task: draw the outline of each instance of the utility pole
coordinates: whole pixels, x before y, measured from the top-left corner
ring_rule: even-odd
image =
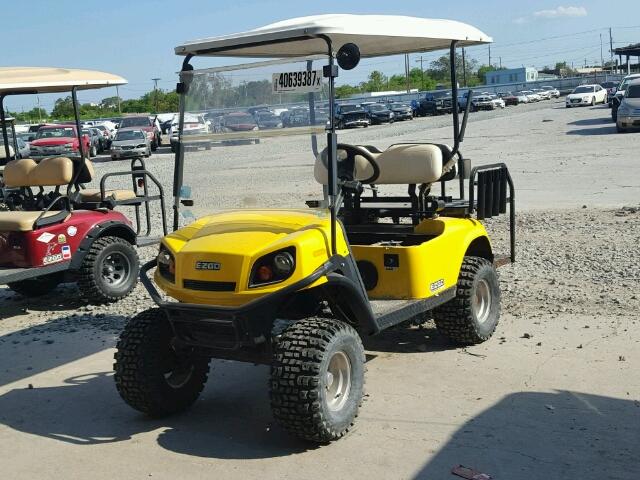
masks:
[[[603,49],[603,46],[602,35],[600,32],[600,44],[601,62],[601,66],[604,71]]]
[[[488,48],[489,62],[489,66],[491,66],[491,45],[489,44]]]
[[[423,58],[422,54],[419,58],[419,60],[415,60],[415,61],[420,63],[421,75],[421,91],[424,91],[424,75],[423,62]]]
[[[610,44],[610,56],[612,67],[613,69],[614,61],[613,43],[612,36],[612,29],[610,26],[609,30]],[[616,68],[616,72],[614,73],[617,73],[617,65]]]
[[[117,84],[116,87],[116,95],[117,101],[118,113],[121,114],[121,109],[119,93],[119,88]]]
[[[462,51],[462,63],[463,69],[462,67],[463,81],[463,87],[465,87],[467,86],[466,77],[466,64],[465,49],[463,46]]]
[[[158,81],[162,79],[158,78],[153,78],[151,79],[154,83],[154,96],[155,112],[157,115],[158,111],[158,104],[157,85]]]
[[[502,65],[501,56],[499,58],[499,68],[502,69]]]
[[[405,67],[406,85],[406,89],[408,94],[410,91],[410,82],[409,75],[410,71],[409,64],[409,55],[405,53]]]
[[[41,112],[40,102],[39,95],[37,95],[37,101],[38,113],[39,123],[42,123]]]

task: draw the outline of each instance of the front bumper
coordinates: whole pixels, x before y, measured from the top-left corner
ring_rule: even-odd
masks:
[[[143,148],[137,148],[122,150],[111,150],[110,153],[112,159],[119,159],[139,157],[143,156],[147,154],[147,147]]]
[[[590,98],[588,99],[580,99],[577,101],[575,101],[571,99],[567,99],[565,103],[567,107],[568,105],[569,107],[580,106],[584,106],[591,105],[591,100]]]
[[[79,159],[80,155],[78,151],[52,150],[41,150],[34,152],[32,149],[30,152],[30,158],[36,160],[40,160],[45,158],[54,157],[66,157],[72,159]]]
[[[343,126],[347,128],[354,127],[367,126],[371,125],[369,120],[360,119],[358,120],[349,120],[341,122],[345,125]]]
[[[148,272],[157,265],[155,259],[141,266],[140,279],[152,299],[165,312],[181,342],[198,347],[232,351],[237,351],[244,347],[254,347],[264,343],[270,336],[277,311],[288,296],[307,287],[323,277],[337,270],[344,262],[344,258],[336,255],[323,264],[310,275],[273,293],[267,294],[238,307],[208,305],[166,301],[162,297],[148,276]]]
[[[640,128],[640,114],[634,115],[621,115],[618,111],[617,120],[618,126],[625,129],[634,128]]]

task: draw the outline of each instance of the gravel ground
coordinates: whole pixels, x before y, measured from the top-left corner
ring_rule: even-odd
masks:
[[[74,286],[68,284],[42,299],[26,299],[0,288],[0,440],[4,455],[3,468],[13,478],[136,478],[143,477],[304,478],[335,477],[366,478],[450,478],[450,467],[462,463],[504,479],[560,478],[631,479],[640,469],[637,432],[640,427],[640,385],[636,372],[639,359],[640,257],[637,250],[640,237],[640,172],[635,154],[640,146],[640,135],[616,135],[604,107],[565,110],[559,103],[543,103],[472,115],[464,150],[477,164],[507,161],[517,186],[517,263],[501,269],[502,319],[494,338],[483,345],[463,349],[451,347],[430,325],[397,328],[368,342],[368,394],[356,431],[340,442],[316,450],[293,440],[272,424],[266,391],[267,368],[217,361],[206,391],[191,412],[163,421],[144,419],[121,403],[110,377],[114,341],[128,317],[152,305],[140,285],[129,298],[115,305],[95,307],[82,303]],[[286,177],[292,205],[310,198],[308,139],[292,138],[279,143],[229,147],[190,155],[186,183],[193,183],[198,212],[218,206],[271,204]],[[341,141],[385,145],[427,135],[434,141],[447,141],[447,118],[439,117],[346,132]],[[150,169],[168,185],[172,175],[170,155],[163,148],[147,162]],[[486,222],[497,252],[507,252],[507,222],[503,217]],[[118,170],[126,163],[97,160],[98,173]],[[156,248],[141,249],[142,258],[152,258]],[[216,179],[202,181],[214,169]]]

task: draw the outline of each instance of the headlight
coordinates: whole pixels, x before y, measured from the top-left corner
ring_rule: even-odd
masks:
[[[67,143],[63,146],[66,148],[73,148],[74,144],[72,143]]]
[[[119,146],[112,146],[111,149],[114,150],[121,150],[121,147]]]
[[[582,100],[584,101],[588,101],[592,98],[588,96],[583,96]]]
[[[259,130],[258,126],[254,126],[252,130],[254,131],[258,131]]]
[[[394,113],[392,111],[389,116],[391,117],[389,118],[393,118],[394,117]]]
[[[140,144],[135,147],[137,148],[145,148],[146,146],[146,144]]]
[[[159,253],[157,259],[157,264],[158,270],[161,276],[166,279],[172,282],[175,282],[175,261],[173,256],[164,245],[161,245]]]
[[[252,288],[278,283],[284,281],[292,275],[295,269],[295,248],[291,247],[286,249],[271,253],[260,258],[254,265],[251,271],[249,282],[249,287]]]

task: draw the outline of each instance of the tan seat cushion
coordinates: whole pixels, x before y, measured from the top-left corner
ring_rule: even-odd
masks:
[[[105,199],[111,199],[115,201],[123,201],[137,198],[135,192],[128,190],[105,190]],[[100,202],[101,198],[100,189],[86,189],[80,191],[81,200],[85,202]]]
[[[7,232],[21,232],[32,231],[35,222],[41,214],[43,212],[37,211],[32,212],[20,211],[0,211],[0,231]],[[50,211],[42,217],[45,218],[50,217],[60,213],[60,211]]]
[[[388,184],[430,184],[439,180],[443,174],[443,155],[441,150],[438,146],[430,144],[398,144],[390,147],[381,153],[370,153],[378,165],[380,170],[378,178],[372,182],[379,185]],[[362,181],[369,178],[373,175],[373,169],[370,163],[363,156],[355,155],[355,164],[354,179]],[[324,164],[322,156],[327,154],[325,149],[317,158],[314,168],[314,176],[319,183],[327,184],[327,170]],[[338,162],[346,156],[344,151],[338,151]]]
[[[22,159],[9,162],[5,165],[4,178],[6,187],[21,187],[60,186],[69,184],[71,182],[73,173],[73,163],[71,159],[64,157],[50,157],[42,159],[38,164],[32,159]]]

